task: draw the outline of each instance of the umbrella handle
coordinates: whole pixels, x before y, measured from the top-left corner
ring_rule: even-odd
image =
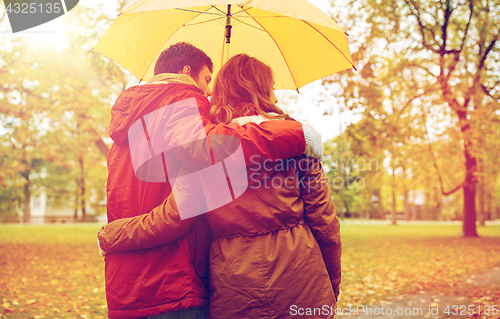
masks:
[[[226,39],[226,43],[229,44],[230,42],[231,34],[231,30],[232,26],[230,25],[226,25],[226,30],[225,28],[226,34],[225,32]]]
[[[226,43],[228,44],[230,43],[231,33],[231,27],[232,29],[231,22],[231,4],[228,4],[228,8],[226,16],[226,22],[225,31]]]

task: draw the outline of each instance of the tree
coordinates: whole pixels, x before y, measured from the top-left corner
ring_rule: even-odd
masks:
[[[23,189],[23,201],[24,221],[29,223],[30,219],[31,174],[39,169],[44,159],[56,160],[59,155],[51,149],[50,144],[44,137],[48,129],[44,126],[44,119],[52,106],[49,98],[50,80],[43,84],[38,81],[44,71],[37,67],[38,63],[44,63],[43,60],[31,54],[31,50],[29,44],[22,41],[15,41],[10,45],[16,49],[0,51],[0,61],[3,65],[0,74],[0,82],[4,83],[0,92],[0,120],[4,131],[0,138],[0,144],[5,155],[2,165],[3,174],[0,174],[4,179],[3,184],[21,185]]]
[[[420,107],[425,113],[438,108],[443,114],[451,110],[454,121],[446,117],[439,122],[451,130],[458,129],[461,133],[460,140],[454,142],[462,144],[464,157],[463,170],[464,180],[462,184],[464,203],[463,233],[465,237],[476,237],[476,186],[479,179],[477,164],[480,151],[477,146],[480,138],[485,133],[481,123],[491,120],[491,114],[499,110],[500,88],[500,75],[494,71],[500,64],[500,48],[499,43],[500,3],[496,1],[463,1],[443,0],[431,2],[416,0],[392,0],[381,2],[377,0],[352,0],[349,5],[335,10],[340,16],[334,17],[337,21],[346,21],[346,29],[352,30],[354,52],[353,56],[362,70],[361,75],[348,72],[335,76],[330,80],[341,84],[337,93],[349,108],[380,108],[364,95],[363,88],[380,88],[383,92],[381,78],[388,73],[399,74],[399,82],[407,82],[408,77],[415,78],[414,83],[405,94],[410,106]],[[381,102],[396,101],[387,96]]]
[[[380,204],[373,201],[373,196],[379,197],[379,184],[375,183],[367,183],[367,180],[372,181],[381,179],[381,172],[379,169],[379,161],[371,155],[370,145],[358,130],[357,130],[359,122],[348,127],[345,133],[325,143],[324,159],[323,159],[325,171],[337,210],[342,218],[346,216],[371,217],[385,217],[379,210],[381,209]]]
[[[76,185],[74,189],[75,213],[79,207],[84,221],[86,214],[85,209],[90,198],[94,203],[104,199],[104,188],[106,177],[105,161],[109,147],[103,140],[107,134],[111,103],[126,87],[128,83],[125,73],[113,62],[96,53],[89,53],[89,50],[98,39],[98,35],[110,22],[110,17],[98,12],[97,8],[78,7],[59,19],[69,19],[74,27],[65,33],[68,43],[67,48],[58,50],[49,44],[35,46],[29,39],[18,37],[3,45],[0,51],[0,140],[0,151],[8,155],[0,163],[0,182],[6,185],[24,188],[23,205],[25,221],[28,222],[30,216],[29,205],[31,194],[33,172],[51,165],[64,169],[50,172],[71,175]],[[121,1],[121,9],[126,2]]]

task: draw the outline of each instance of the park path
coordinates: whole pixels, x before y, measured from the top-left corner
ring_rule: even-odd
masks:
[[[364,319],[399,319],[434,318],[438,319],[445,318],[467,318],[466,311],[460,315],[459,311],[465,309],[469,306],[478,308],[473,300],[465,296],[447,296],[437,292],[428,292],[422,291],[421,294],[402,295],[395,298],[394,300],[382,302],[368,306],[372,310],[364,308],[366,311],[360,308],[358,315],[348,315],[348,311],[344,309],[345,315],[335,316],[338,318],[346,317]],[[471,286],[484,287],[500,287],[500,267],[496,267],[487,273],[470,276],[463,281],[460,285],[464,290]],[[500,319],[500,308],[499,314],[495,316],[488,316],[488,318],[496,318]],[[399,309],[400,314],[406,310],[407,314],[399,315],[395,312]],[[393,315],[386,315],[388,307]],[[448,306],[450,314],[444,313]],[[457,314],[453,315],[453,309],[456,309]],[[480,298],[490,298],[486,296],[477,296]],[[351,314],[355,314],[354,309]],[[384,311],[382,313],[382,306]]]

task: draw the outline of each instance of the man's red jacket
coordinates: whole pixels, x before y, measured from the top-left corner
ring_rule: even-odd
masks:
[[[162,82],[131,87],[121,94],[112,109],[109,133],[114,142],[108,156],[107,209],[108,221],[134,216],[147,213],[160,204],[167,198],[171,191],[170,183],[156,183],[140,181],[135,175],[129,148],[128,131],[131,125],[156,109],[190,98],[196,99],[206,133],[212,135],[229,135],[238,137],[241,143],[247,164],[252,156],[255,164],[255,158],[276,160],[300,156],[305,150],[305,141],[301,123],[293,121],[269,121],[258,125],[251,123],[241,126],[235,124],[223,125],[209,123],[209,103],[201,90],[194,85]],[[176,241],[155,248],[105,255],[105,270],[106,292],[109,318],[139,318],[161,314],[197,306],[208,306],[208,294],[206,284],[208,253],[211,239],[205,216],[199,216],[187,234]]]

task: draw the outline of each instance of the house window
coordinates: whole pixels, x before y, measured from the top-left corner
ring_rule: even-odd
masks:
[[[57,197],[54,199],[53,208],[54,209],[63,209],[64,207],[64,202],[61,197]]]
[[[52,205],[53,199],[51,196],[48,196],[46,199],[46,209],[48,210],[52,209]]]
[[[37,210],[41,208],[41,198],[40,196],[36,196],[34,199],[33,208]]]

